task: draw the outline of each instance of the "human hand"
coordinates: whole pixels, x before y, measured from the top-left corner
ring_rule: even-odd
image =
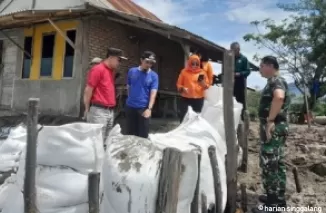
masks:
[[[151,116],[151,110],[150,109],[146,109],[143,113],[142,116],[146,118],[152,117]]]
[[[239,77],[240,75],[240,73],[234,73],[236,77]]]
[[[87,114],[89,110],[85,109],[84,114],[82,118],[84,120],[88,119],[87,118]]]
[[[267,140],[270,140],[272,137],[273,132],[275,129],[275,124],[274,122],[268,121],[267,125],[266,126],[266,134]]]
[[[188,94],[189,90],[188,88],[183,87],[182,89],[182,93]]]

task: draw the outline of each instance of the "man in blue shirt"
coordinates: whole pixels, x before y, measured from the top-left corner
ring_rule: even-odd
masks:
[[[155,56],[153,52],[149,51],[145,51],[142,55],[140,61],[141,61],[140,66],[131,68],[128,72],[128,81],[127,85],[128,89],[128,97],[126,103],[127,130],[127,135],[133,135],[138,136],[144,138],[148,138],[149,128],[149,121],[155,101],[158,89],[159,79],[157,73],[151,70],[152,65],[156,63]]]

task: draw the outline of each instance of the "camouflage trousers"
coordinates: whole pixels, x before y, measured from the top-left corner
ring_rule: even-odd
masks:
[[[288,124],[284,122],[278,123],[275,124],[275,128],[273,132],[270,140],[267,140],[266,133],[266,123],[261,121],[260,128],[261,149],[260,152],[260,166],[262,170],[262,180],[263,186],[267,194],[272,195],[276,195],[279,200],[285,200],[286,180],[286,170],[285,159],[284,153],[285,143],[288,133]]]

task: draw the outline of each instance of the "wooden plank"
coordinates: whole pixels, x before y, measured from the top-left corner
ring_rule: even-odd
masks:
[[[242,208],[243,212],[247,212],[248,211],[247,208],[248,202],[246,189],[246,185],[242,183],[240,186],[241,192],[241,210]]]
[[[53,21],[49,18],[47,19],[48,21],[55,29],[65,40],[75,51],[76,48],[74,42],[67,36],[66,35]]]
[[[182,153],[178,150],[174,148],[164,148],[160,174],[158,190],[158,194],[156,204],[156,208],[155,213],[177,213],[178,196],[179,192],[179,188],[182,172]]]
[[[221,187],[220,174],[219,172],[217,158],[216,153],[216,149],[213,145],[208,148],[208,152],[212,169],[214,185],[215,197],[215,212],[217,213],[221,213],[223,212],[222,207],[222,191]]]
[[[37,163],[37,136],[38,132],[37,131],[38,117],[39,99],[34,98],[30,98],[28,102],[27,128],[27,142],[26,157],[25,168],[24,191],[24,213],[37,213],[36,200],[35,174]]]
[[[201,162],[201,153],[198,153],[197,160],[198,173],[197,177],[197,181],[195,190],[193,199],[191,205],[191,209],[190,213],[198,213],[199,209],[199,197],[200,181],[200,176],[201,168],[200,170],[201,166],[200,168]]]
[[[242,158],[242,164],[240,170],[245,173],[247,173],[248,167],[248,143],[249,125],[249,113],[246,109],[244,112],[244,132],[242,144],[242,149],[243,153]]]
[[[234,213],[236,210],[237,182],[237,152],[235,132],[234,123],[234,115],[233,110],[234,106],[233,101],[233,96],[234,74],[234,55],[232,51],[224,51],[223,68],[223,103],[224,113],[225,135],[227,147],[226,167],[227,177],[227,200],[226,213]]]
[[[208,213],[207,202],[207,197],[203,192],[201,195],[201,213]]]
[[[96,172],[93,172],[88,175],[88,193],[89,209],[89,213],[99,213],[99,205],[100,207],[99,200],[99,189],[100,177],[100,173]]]

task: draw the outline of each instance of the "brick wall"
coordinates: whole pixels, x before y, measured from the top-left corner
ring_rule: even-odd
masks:
[[[176,88],[175,84],[179,73],[184,64],[184,54],[181,45],[158,35],[153,34],[149,34],[139,42],[133,42],[128,38],[134,34],[132,32],[138,31],[138,29],[119,24],[102,18],[90,19],[89,36],[89,60],[95,57],[99,57],[104,58],[106,54],[106,49],[109,47],[114,47],[122,49],[129,60],[122,63],[118,71],[118,72],[122,73],[122,77],[116,82],[119,84],[123,84],[126,82],[125,77],[129,67],[136,66],[139,64],[140,54],[147,49],[156,53],[158,62],[155,68],[160,77],[160,88],[174,91]]]

